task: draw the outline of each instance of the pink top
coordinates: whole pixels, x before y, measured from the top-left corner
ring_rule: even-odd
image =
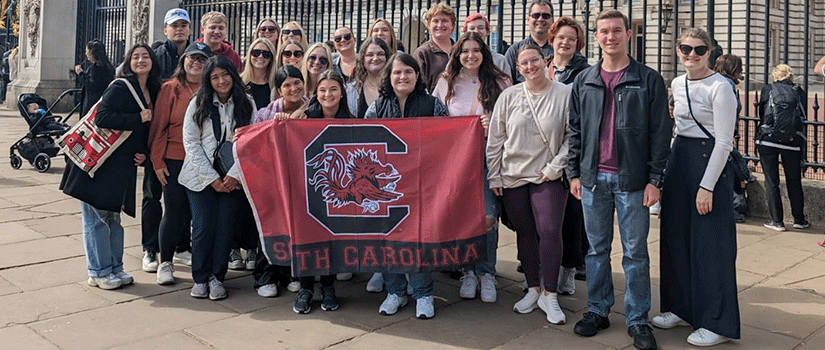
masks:
[[[481,84],[478,78],[469,76],[461,72],[456,78],[454,85],[454,94],[449,102],[445,100],[447,93],[447,80],[443,77],[439,78],[438,82],[432,93],[433,96],[439,98],[447,106],[450,116],[479,115],[490,115],[493,111],[485,111],[479,99],[479,91]],[[503,90],[510,86],[509,82],[503,82],[499,84]]]

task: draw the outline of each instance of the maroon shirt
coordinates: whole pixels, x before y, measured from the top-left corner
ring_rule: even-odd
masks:
[[[614,174],[618,174],[618,161],[617,148],[615,140],[615,112],[614,89],[621,79],[627,70],[627,66],[623,69],[616,72],[608,72],[600,67],[600,75],[605,85],[604,103],[602,119],[600,126],[599,156],[598,171],[600,172]]]

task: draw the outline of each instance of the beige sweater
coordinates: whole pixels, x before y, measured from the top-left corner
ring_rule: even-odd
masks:
[[[530,183],[541,183],[542,173],[551,180],[559,179],[567,165],[569,128],[568,119],[571,88],[554,80],[546,92],[538,95],[530,93],[525,94],[524,83],[517,84],[503,91],[498,99],[491,117],[486,152],[487,163],[489,170],[488,177],[490,187],[514,188]],[[527,98],[530,98],[539,115],[534,119]],[[540,124],[546,143],[538,129],[536,121]]]

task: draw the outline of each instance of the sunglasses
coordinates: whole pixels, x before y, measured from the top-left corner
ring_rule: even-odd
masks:
[[[290,58],[294,56],[294,57],[299,58],[303,57],[304,52],[300,50],[295,50],[297,51],[283,51],[282,53],[282,57]]]
[[[348,33],[341,36],[334,36],[334,41],[336,42],[340,42],[343,40],[348,41],[352,39],[352,34],[350,33]]]
[[[263,56],[263,58],[270,59],[274,56],[272,54],[269,50],[265,50],[254,49],[250,51],[251,56],[256,57]]]
[[[277,32],[277,28],[274,26],[263,26],[258,29],[261,32],[268,32],[273,33]]]
[[[708,52],[708,46],[703,45],[694,47],[687,45],[679,45],[679,50],[685,55],[689,55],[693,50],[697,55],[701,56]]]
[[[552,18],[552,14],[548,13],[531,13],[530,16],[534,19],[539,20],[537,19],[541,18],[545,20],[548,20]]]
[[[207,57],[204,56],[200,54],[191,54],[187,56],[189,59],[200,63],[203,63],[207,61]]]
[[[325,57],[318,57],[314,55],[311,55],[307,58],[309,62],[313,62],[317,60],[321,63],[319,64],[325,65],[329,63],[329,60]]]
[[[282,35],[289,35],[291,34],[295,36],[302,36],[302,31],[298,29],[291,29],[293,30],[288,29],[284,29],[282,32]]]

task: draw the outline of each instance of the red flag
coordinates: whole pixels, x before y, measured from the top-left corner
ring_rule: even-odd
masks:
[[[486,252],[483,187],[483,131],[477,117],[448,117],[368,120],[316,119],[270,121],[240,129],[235,151],[241,170],[241,182],[254,211],[264,251],[272,264],[291,265],[295,276],[324,275],[345,272],[412,272],[426,270],[450,270],[473,264]]]

